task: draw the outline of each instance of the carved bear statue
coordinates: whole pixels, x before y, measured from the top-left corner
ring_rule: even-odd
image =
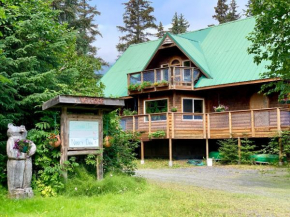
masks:
[[[25,126],[22,125],[18,127],[12,124],[8,124],[8,129],[7,133],[8,137],[7,146],[6,148],[8,157],[7,168],[7,173],[9,196],[12,198],[25,198],[33,196],[33,192],[31,187],[32,169],[32,161],[31,157],[36,151],[36,147],[34,143],[28,140],[30,148],[29,148],[27,153],[23,153],[17,148],[15,143],[20,140],[26,140],[27,132]]]

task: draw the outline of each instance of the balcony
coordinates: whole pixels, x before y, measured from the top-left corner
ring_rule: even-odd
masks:
[[[170,89],[193,90],[195,82],[197,81],[200,75],[199,69],[192,67],[180,67],[176,66],[174,67],[160,68],[148,70],[140,72],[128,74],[128,94],[131,95],[146,92],[166,90]]]
[[[149,135],[157,131],[165,131],[165,138],[180,139],[203,139],[207,138],[214,139],[219,139],[245,137],[254,138],[272,137],[278,134],[283,130],[290,130],[290,113],[289,109],[275,108],[270,108],[268,109],[246,110],[209,113],[180,113],[176,112],[128,116],[121,117],[121,126],[124,131],[140,132],[143,141],[149,140]]]

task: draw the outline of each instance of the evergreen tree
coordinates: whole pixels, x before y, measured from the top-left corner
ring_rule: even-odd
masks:
[[[187,29],[190,25],[188,21],[184,18],[183,14],[180,14],[178,22],[179,26],[179,33],[184,33],[188,30]]]
[[[172,19],[172,27],[170,28],[170,32],[173,34],[180,34],[186,32],[188,27],[190,26],[188,22],[184,17],[183,14],[177,15],[179,14],[175,13]]]
[[[229,11],[227,15],[227,22],[230,21],[238,20],[240,18],[240,14],[237,11],[237,7],[238,7],[236,2],[235,0],[231,0],[230,4],[229,5]]]
[[[215,15],[211,16],[218,21],[219,21],[220,24],[227,22],[228,11],[229,9],[228,5],[226,4],[227,0],[218,0],[217,5],[218,6],[214,7],[215,11]]]
[[[179,34],[179,20],[177,12],[176,11],[172,19],[172,27],[169,29],[172,34]]]
[[[246,14],[243,15],[247,15],[245,16],[249,17],[253,16],[252,9],[251,10],[252,0],[248,0],[248,3],[245,5],[247,9],[242,11]]]
[[[156,37],[161,38],[165,35],[165,33],[164,28],[162,23],[160,22],[158,26],[157,31]]]
[[[117,26],[118,30],[122,33],[126,33],[126,35],[120,37],[120,43],[116,46],[118,51],[121,53],[125,51],[131,44],[135,44],[144,42],[149,41],[148,37],[154,35],[146,30],[150,28],[158,29],[154,21],[156,20],[152,13],[154,12],[154,8],[150,4],[152,2],[145,0],[130,0],[126,3],[122,3],[125,5],[125,13],[123,14],[123,18],[124,26]]]

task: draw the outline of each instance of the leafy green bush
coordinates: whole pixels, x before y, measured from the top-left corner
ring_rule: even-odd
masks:
[[[220,147],[219,150],[221,163],[224,164],[236,164],[238,161],[238,149],[237,140],[235,139],[225,139],[223,140],[219,140],[218,143]]]
[[[139,134],[130,132],[125,132],[121,129],[120,124],[120,118],[117,114],[117,110],[110,113],[105,115],[104,116],[104,124],[105,122],[104,131],[104,135],[109,135],[112,137],[111,142],[111,146],[104,149],[103,159],[104,161],[104,172],[109,172],[113,171],[118,172],[125,172],[129,174],[133,174],[136,167],[135,161],[136,159],[135,149],[138,147],[139,140],[138,138]]]
[[[123,111],[123,115],[126,116],[136,115],[137,113],[137,111],[132,111],[129,109],[124,109]]]
[[[157,131],[152,133],[148,135],[149,139],[156,138],[164,138],[166,135],[165,131],[161,130],[159,130]]]
[[[142,191],[145,186],[145,179],[137,177],[131,177],[127,175],[118,173],[107,173],[104,179],[105,180],[97,181],[94,175],[92,175],[86,171],[84,167],[80,167],[76,169],[76,174],[68,179],[62,192],[62,194],[70,196],[95,196],[103,194],[112,193],[116,194],[117,193],[124,193],[128,191]]]

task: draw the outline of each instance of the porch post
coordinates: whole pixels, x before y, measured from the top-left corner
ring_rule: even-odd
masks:
[[[142,164],[146,163],[144,161],[144,143],[141,139],[141,164]]]
[[[241,140],[239,136],[238,138],[238,162],[239,166],[241,163]]]
[[[281,137],[278,139],[279,143],[279,166],[282,166],[283,164],[283,151],[282,138]]]
[[[170,137],[169,142],[169,166],[172,167],[173,166],[172,157],[172,140]]]
[[[207,137],[206,139],[206,160],[208,160],[209,156],[209,142]]]

